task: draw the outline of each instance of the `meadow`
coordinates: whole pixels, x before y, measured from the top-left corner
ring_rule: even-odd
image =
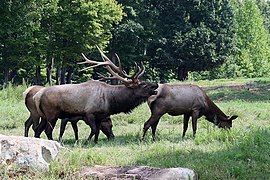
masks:
[[[153,143],[150,130],[145,141],[140,141],[142,134],[142,128],[144,123],[151,115],[146,103],[138,107],[131,114],[120,114],[112,116],[113,124],[113,130],[116,137],[113,141],[108,141],[101,132],[98,144],[90,143],[86,141],[90,131],[89,127],[82,121],[79,122],[79,142],[75,145],[74,135],[70,124],[69,123],[64,135],[64,147],[56,160],[51,163],[49,173],[32,172],[27,174],[21,175],[21,178],[48,179],[55,179],[64,178],[69,179],[84,166],[103,165],[122,166],[139,165],[143,165],[168,168],[173,167],[184,167],[194,169],[198,174],[200,179],[270,179],[270,108],[270,78],[258,78],[254,79],[220,80],[191,82],[204,87],[219,86],[224,86],[221,88],[215,88],[206,91],[211,98],[226,114],[231,115],[235,114],[240,117],[233,122],[233,126],[230,131],[219,129],[202,117],[198,121],[198,127],[196,138],[192,137],[191,121],[185,138],[181,139],[183,122],[183,116],[174,117],[167,115],[163,116],[157,128],[157,139]],[[11,135],[23,135],[24,129],[24,123],[29,115],[22,98],[22,92],[26,89],[26,85],[14,87],[11,85],[0,91],[0,134]],[[231,88],[225,86],[233,84],[249,84],[252,88]],[[58,138],[60,121],[59,120],[57,126],[54,132],[54,139]],[[2,169],[1,174],[2,177],[7,176],[7,172]],[[31,128],[30,136],[34,136]],[[41,138],[45,138],[44,133]]]

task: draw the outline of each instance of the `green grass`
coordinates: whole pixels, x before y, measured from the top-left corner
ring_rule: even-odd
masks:
[[[112,116],[114,126],[113,129],[116,136],[115,141],[107,141],[103,134],[100,135],[99,144],[88,143],[84,140],[88,137],[90,130],[83,121],[79,122],[79,136],[81,140],[75,145],[74,136],[72,130],[71,125],[68,126],[64,135],[64,141],[65,149],[63,149],[57,159],[51,164],[49,172],[45,173],[34,172],[24,175],[25,178],[53,179],[64,178],[70,178],[73,174],[84,166],[103,165],[123,166],[130,165],[145,165],[157,167],[185,167],[193,169],[198,173],[200,179],[268,179],[270,175],[270,120],[269,116],[270,104],[270,90],[266,88],[260,88],[255,90],[239,89],[240,90],[224,88],[207,92],[213,100],[228,115],[236,114],[240,117],[233,124],[233,128],[229,131],[218,129],[208,122],[203,118],[199,119],[198,124],[198,131],[195,139],[192,138],[191,123],[189,127],[186,138],[183,141],[181,137],[182,131],[182,116],[174,117],[167,115],[163,116],[158,126],[156,142],[152,142],[149,130],[146,140],[142,143],[140,140],[143,124],[151,115],[146,103],[136,109],[130,114],[121,114]],[[0,134],[23,135],[24,123],[28,116],[27,110],[22,99],[21,94],[26,87],[11,87],[7,90],[0,91],[0,114],[1,118],[0,125]],[[210,84],[215,86],[220,85],[236,83],[248,83],[255,82],[259,85],[265,85],[270,83],[270,79],[259,79],[223,80],[213,82],[201,81],[200,85]],[[54,132],[54,139],[58,138],[59,128],[59,121],[58,125]]]

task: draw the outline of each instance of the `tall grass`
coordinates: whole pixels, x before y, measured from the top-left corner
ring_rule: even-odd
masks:
[[[27,89],[27,85],[24,83],[23,85],[17,86],[13,86],[12,83],[7,84],[4,88],[3,86],[0,92],[0,100],[3,101],[7,100],[8,101],[20,101],[22,100],[22,96],[23,92]]]

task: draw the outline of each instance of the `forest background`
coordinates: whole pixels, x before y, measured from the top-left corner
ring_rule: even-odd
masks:
[[[76,63],[83,60],[81,53],[86,54],[88,58],[102,61],[95,45],[100,46],[114,62],[117,52],[127,73],[131,72],[134,66],[134,62],[143,62],[147,69],[145,79],[154,81],[163,82],[188,79],[193,80],[244,77],[265,77],[270,75],[270,2],[266,0],[165,0],[158,1],[152,0],[132,0],[128,1],[98,0],[91,1],[87,0],[38,0],[8,1],[1,1],[0,8],[1,15],[0,22],[0,84],[5,85],[11,82],[15,84],[21,84],[25,81],[29,84],[61,84],[81,82],[91,78],[98,78],[95,70],[80,71],[84,67]]]

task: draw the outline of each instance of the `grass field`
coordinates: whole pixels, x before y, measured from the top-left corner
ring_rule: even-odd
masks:
[[[185,167],[193,169],[198,173],[200,179],[270,179],[270,78],[257,79],[222,80],[191,82],[203,86],[216,86],[223,85],[252,83],[257,86],[252,89],[237,89],[223,88],[215,90],[207,91],[207,93],[227,115],[237,114],[239,118],[233,122],[233,128],[229,131],[218,129],[208,122],[203,118],[199,119],[196,139],[192,138],[192,129],[190,124],[185,140],[181,138],[182,130],[182,116],[174,117],[167,115],[163,116],[158,126],[156,142],[152,142],[149,130],[145,142],[140,141],[143,123],[149,118],[150,113],[146,104],[141,105],[130,114],[121,114],[112,116],[114,133],[116,137],[114,141],[107,141],[102,133],[98,144],[88,143],[84,140],[88,137],[90,130],[82,121],[79,124],[79,136],[81,140],[75,145],[74,137],[71,126],[69,125],[64,135],[64,144],[66,148],[62,150],[58,158],[51,164],[49,172],[45,173],[36,172],[25,175],[21,178],[57,179],[62,178],[70,178],[73,174],[84,166],[103,165],[114,165],[118,166],[135,165],[144,165],[158,167]],[[0,91],[0,133],[8,135],[23,135],[24,126],[24,122],[28,117],[28,112],[24,105],[21,93],[27,88],[25,86],[13,87],[11,86],[6,89]],[[54,132],[54,138],[57,139],[59,131],[59,121],[58,125]]]

